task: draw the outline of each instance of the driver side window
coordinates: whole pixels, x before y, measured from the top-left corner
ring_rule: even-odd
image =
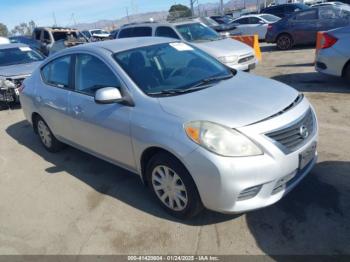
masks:
[[[76,56],[75,73],[75,90],[78,92],[89,95],[94,96],[96,91],[101,88],[106,87],[120,87],[120,83],[118,79],[108,66],[103,62],[99,59],[91,55],[85,54],[81,54]]]

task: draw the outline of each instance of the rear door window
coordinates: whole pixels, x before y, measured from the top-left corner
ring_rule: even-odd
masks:
[[[297,14],[296,13],[295,20],[299,21],[314,20],[318,19],[317,10],[309,10],[311,11],[307,11],[301,12]]]
[[[241,18],[243,19],[239,19],[235,21],[235,23],[244,24],[249,24],[249,19],[247,18]]]
[[[152,36],[152,28],[150,27],[133,27],[129,28],[126,28],[121,30],[118,36],[118,38],[138,37],[143,37]]]
[[[167,37],[172,38],[179,39],[178,35],[175,32],[172,28],[165,26],[161,26],[156,29],[155,36]]]
[[[50,62],[42,68],[41,73],[42,73],[42,77],[45,83],[49,85],[56,86],[62,88],[69,88],[70,65],[71,63],[71,56],[65,56],[56,59]]]

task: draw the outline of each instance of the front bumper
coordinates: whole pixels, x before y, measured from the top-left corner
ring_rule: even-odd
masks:
[[[284,122],[288,123],[293,115],[302,115],[303,105],[299,109],[293,110],[270,120],[239,129],[263,147],[264,153],[263,155],[248,157],[222,157],[209,152],[203,148],[198,148],[186,157],[184,161],[196,184],[203,203],[206,208],[223,213],[239,213],[264,207],[273,204],[279,200],[302,180],[312,168],[317,160],[317,152],[303,169],[299,170],[300,154],[317,142],[317,123],[314,132],[308,142],[293,152],[286,154],[282,152],[279,148],[263,135],[268,129],[285,125]],[[240,199],[241,193],[246,190],[257,186],[259,189],[256,195],[247,199]],[[276,187],[280,184],[282,178],[291,177],[291,174],[295,176],[292,179],[286,182],[285,186],[276,191]]]
[[[255,69],[256,66],[258,62],[256,58],[255,58],[251,60],[243,63],[226,63],[225,65],[233,69],[243,71],[247,71]]]

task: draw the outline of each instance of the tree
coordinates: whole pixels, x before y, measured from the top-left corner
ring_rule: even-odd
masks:
[[[174,20],[178,18],[184,18],[191,17],[192,15],[190,8],[187,7],[187,6],[179,4],[175,4],[177,5],[172,5],[169,10],[169,14],[167,18],[167,20]]]
[[[1,23],[0,24],[0,36],[2,36],[7,37],[8,35],[8,29],[6,25]]]
[[[32,19],[29,23],[23,22],[18,25],[17,25],[11,30],[11,34],[14,35],[18,34],[19,35],[31,35],[33,31],[36,26],[35,22]]]

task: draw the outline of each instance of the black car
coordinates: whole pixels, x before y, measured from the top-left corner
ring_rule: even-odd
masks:
[[[322,31],[327,31],[336,28],[350,25],[350,11],[336,7],[330,6],[324,6],[322,7],[317,7],[297,12],[290,16],[282,19],[275,23],[269,25],[266,36],[266,42],[271,43],[276,43],[278,48],[282,50],[289,49],[295,45],[310,44],[316,44],[317,32]]]
[[[292,14],[295,12],[303,10],[309,9],[310,7],[306,5],[298,3],[292,3],[288,4],[284,4],[270,7],[265,8],[260,11],[261,12],[259,13],[270,14],[283,18]]]

